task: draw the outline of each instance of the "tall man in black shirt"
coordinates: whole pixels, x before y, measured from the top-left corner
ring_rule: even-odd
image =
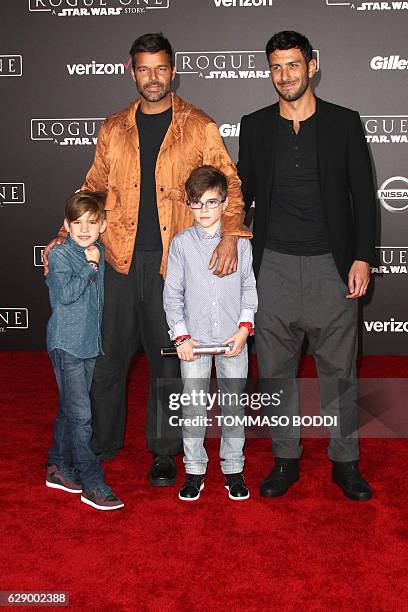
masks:
[[[328,454],[333,463],[332,479],[353,500],[369,500],[372,491],[358,470],[359,455],[356,398],[357,300],[366,293],[370,277],[369,263],[374,259],[375,231],[375,200],[369,155],[358,113],[323,101],[314,96],[310,83],[316,71],[316,64],[309,41],[300,33],[285,31],[274,35],[265,46],[272,80],[279,97],[278,103],[243,117],[241,123],[238,170],[247,212],[255,200],[253,252],[255,272],[258,278],[259,305],[255,329],[260,377],[274,388],[273,379],[280,379],[280,387],[284,388],[281,410],[289,419],[289,427],[275,428],[272,434],[275,465],[261,485],[261,496],[272,497],[282,496],[299,477],[299,461],[302,450],[299,438],[299,428],[293,426],[293,416],[299,414],[295,376],[302,344],[306,333],[315,359],[320,379],[322,413],[338,416],[338,428],[332,428]]]

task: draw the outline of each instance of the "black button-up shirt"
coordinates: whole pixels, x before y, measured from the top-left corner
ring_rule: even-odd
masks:
[[[316,139],[316,125],[315,114],[301,122],[297,135],[294,130],[292,121],[279,116],[277,150],[274,174],[274,182],[271,205],[269,228],[266,247],[281,253],[299,255],[316,255],[330,252],[327,227],[319,185]]]

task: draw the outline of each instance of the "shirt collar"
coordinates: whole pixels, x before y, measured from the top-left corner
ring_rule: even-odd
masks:
[[[221,222],[214,235],[212,237],[203,227],[196,223],[194,223],[194,227],[197,235],[200,240],[211,240],[215,238],[219,240],[221,239]]]

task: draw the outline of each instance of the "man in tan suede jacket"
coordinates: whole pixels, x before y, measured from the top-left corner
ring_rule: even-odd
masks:
[[[224,146],[215,122],[199,109],[170,92],[170,85],[175,76],[172,48],[168,40],[160,34],[147,34],[136,39],[130,51],[133,69],[132,75],[141,96],[127,108],[112,115],[103,124],[99,133],[94,162],[87,175],[82,189],[106,192],[107,229],[102,238],[106,249],[105,300],[102,328],[103,354],[97,360],[91,392],[93,424],[93,449],[103,459],[111,458],[123,447],[126,416],[126,385],[129,366],[135,353],[143,346],[149,362],[150,386],[147,408],[146,429],[147,446],[154,456],[148,478],[153,486],[175,485],[176,467],[172,456],[182,451],[180,433],[168,423],[168,402],[158,400],[158,381],[180,377],[178,360],[161,358],[160,348],[169,344],[168,328],[163,308],[163,284],[170,241],[176,233],[193,224],[193,217],[186,204],[184,184],[193,169],[204,164],[216,166],[228,177],[228,204],[222,217],[222,238],[213,254],[210,266],[218,276],[235,273],[237,262],[236,244],[238,236],[252,237],[250,232],[242,227],[243,210],[239,178]]]

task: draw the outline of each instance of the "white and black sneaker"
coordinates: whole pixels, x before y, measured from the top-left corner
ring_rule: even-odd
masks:
[[[194,501],[199,499],[200,493],[204,487],[204,475],[187,474],[185,482],[178,495],[179,499],[186,501]]]
[[[242,472],[241,473],[231,474],[226,475],[225,487],[228,491],[230,499],[238,501],[249,499],[250,495],[249,491],[245,483],[244,478]]]

